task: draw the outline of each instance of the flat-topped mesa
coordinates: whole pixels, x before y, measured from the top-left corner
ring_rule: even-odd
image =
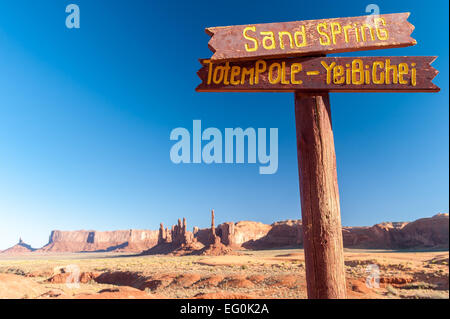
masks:
[[[449,245],[449,214],[439,214],[432,217],[419,219],[412,222],[394,222],[377,224],[370,227],[343,227],[344,247],[380,249],[410,249],[425,248],[448,249]]]
[[[217,232],[221,238],[222,243],[229,246],[234,247],[240,247],[247,243],[248,244],[255,241],[267,236],[273,226],[267,225],[259,222],[245,221],[241,221],[236,223],[228,222],[220,224],[217,228]]]
[[[39,249],[40,252],[72,252],[95,251],[124,251],[137,252],[150,248],[158,243],[159,232],[155,230],[140,230],[130,229],[128,230],[106,231],[88,231],[84,230],[76,231],[62,231],[56,230],[52,231],[47,245]]]

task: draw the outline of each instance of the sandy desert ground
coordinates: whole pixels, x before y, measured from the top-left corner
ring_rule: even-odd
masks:
[[[0,298],[198,298],[307,298],[303,249],[282,249],[278,250],[248,251],[238,251],[238,255],[216,256],[171,256],[163,255],[139,256],[105,253],[50,254],[38,254],[0,257]],[[449,298],[449,251],[423,252],[412,252],[346,249],[345,253],[348,293],[348,298]],[[379,287],[369,288],[366,283],[367,278],[376,278],[379,272]],[[74,278],[78,279],[79,284],[74,284]],[[376,285],[376,280],[371,280],[372,284]]]

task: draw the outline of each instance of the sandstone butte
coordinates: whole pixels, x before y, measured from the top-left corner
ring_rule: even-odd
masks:
[[[0,253],[3,254],[39,253],[52,252],[132,252],[146,254],[164,254],[183,255],[188,254],[221,255],[233,253],[234,249],[256,249],[301,247],[303,242],[301,220],[289,220],[276,222],[270,225],[251,221],[227,222],[214,226],[214,211],[212,211],[211,227],[202,229],[194,227],[192,232],[187,230],[186,219],[179,219],[177,224],[165,229],[162,223],[159,230],[80,231],[63,231],[55,230],[51,232],[48,244],[39,249],[34,249],[20,240],[18,244]],[[429,218],[424,218],[411,222],[387,222],[368,227],[343,227],[344,247],[349,248],[376,249],[449,249],[449,214],[438,214]]]
[[[29,253],[35,251],[31,246],[23,242],[21,238],[20,238],[18,243],[15,245],[1,252],[1,253],[6,254],[18,254]]]

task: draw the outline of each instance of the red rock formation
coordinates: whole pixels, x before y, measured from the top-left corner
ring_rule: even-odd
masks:
[[[216,236],[215,229],[215,219],[214,210],[212,210],[211,213],[211,234],[213,238]]]
[[[172,226],[171,230],[165,229],[161,222],[160,227],[158,233],[158,239],[157,244],[142,252],[142,254],[166,254],[173,253],[182,255],[187,253],[191,251],[195,247],[199,248],[192,232],[187,231],[187,225],[186,220],[184,217],[182,223],[180,218],[177,224]]]
[[[404,227],[405,223],[382,223],[369,227],[343,227],[343,233],[344,247],[359,248],[378,248],[391,249],[395,248],[396,244],[395,238],[402,236],[400,230]]]
[[[420,219],[409,223],[405,222],[397,223],[385,223],[377,224],[371,227],[343,227],[344,246],[354,248],[392,249],[445,248],[449,247],[449,214],[438,214],[432,217]]]
[[[300,220],[291,220],[276,222],[271,225],[248,221],[222,223],[216,227],[214,211],[211,211],[211,227],[203,229],[194,228],[194,232],[187,231],[186,219],[179,219],[177,224],[170,229],[160,224],[159,231],[145,230],[106,231],[52,231],[48,244],[36,251],[41,252],[125,251],[163,254],[170,253],[179,255],[204,253],[209,254],[229,254],[232,248],[264,249],[279,247],[300,247],[302,243],[302,225]],[[401,249],[433,248],[448,249],[449,245],[449,214],[439,214],[429,218],[423,218],[413,222],[383,223],[368,227],[343,227],[344,246],[348,248]],[[34,250],[20,240],[18,244],[4,251],[3,253],[16,254],[30,252]]]
[[[419,219],[404,226],[402,230],[404,236],[401,245],[405,248],[428,247],[449,249],[449,214],[438,214],[430,218],[425,218]]]
[[[222,243],[221,237],[216,233],[215,224],[215,219],[214,210],[212,210],[211,215],[211,227],[209,231],[207,242],[204,248],[200,250],[193,251],[192,254],[208,255],[213,256],[232,254],[233,252],[232,248]]]
[[[229,246],[236,247],[241,247],[245,243],[249,241],[255,241],[267,235],[271,229],[272,226],[258,222],[246,221],[241,221],[236,223],[229,223],[229,222],[221,224],[217,227],[217,233],[221,238],[222,243]]]
[[[149,230],[134,230],[112,231],[56,231],[51,232],[49,243],[37,251],[42,252],[62,252],[105,251],[120,251],[139,252],[154,246],[157,242],[158,238],[158,232]]]
[[[158,234],[158,244],[160,244],[166,242],[167,238],[166,233],[164,228],[163,223],[160,223],[160,226]]]
[[[164,239],[163,226],[161,223],[158,238],[159,238],[158,245],[142,253],[143,254],[170,254],[178,256],[185,255],[215,255],[215,256],[233,253],[232,249],[221,242],[221,238],[215,233],[214,214],[214,210],[211,211],[211,227],[205,230],[199,230],[196,226],[193,233],[186,231],[186,219],[184,218],[182,224],[180,219],[178,220],[178,224],[173,226],[171,234],[173,240],[169,241]]]
[[[270,229],[267,234],[262,237],[258,238],[254,240],[249,240],[242,244],[243,247],[251,249],[259,249],[281,247],[300,247],[303,243],[302,223],[301,220],[288,220],[284,221],[276,222],[272,224]]]
[[[187,231],[187,227],[186,220],[184,217],[182,224],[180,219],[178,219],[178,224],[173,226],[173,228],[171,236],[171,241],[174,245],[178,245],[187,244],[193,241],[193,235],[191,232]]]
[[[406,222],[398,222],[382,223],[369,227],[343,227],[344,247],[351,248],[386,249],[410,249],[421,248],[448,249],[449,245],[449,214],[439,214],[429,218],[423,218],[410,223]],[[303,244],[302,224],[300,220],[289,220],[287,221],[276,222],[271,225],[253,222],[223,223],[217,227],[216,232],[221,238],[221,242],[226,245],[233,247],[242,247],[250,249],[263,249],[279,247],[299,247]]]
[[[36,250],[29,245],[23,242],[21,238],[19,238],[19,242],[15,245],[7,249],[0,252],[0,253],[5,254],[22,254],[29,253],[34,251]]]

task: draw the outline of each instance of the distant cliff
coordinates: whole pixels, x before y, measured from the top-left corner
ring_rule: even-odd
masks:
[[[343,233],[344,247],[349,248],[382,249],[449,249],[449,214],[438,214],[429,218],[424,218],[411,222],[392,222],[382,223],[369,227],[343,227]],[[224,244],[236,247],[242,247],[250,249],[261,249],[281,247],[297,247],[303,245],[302,220],[288,220],[274,223],[270,225],[254,222],[223,223],[217,227],[217,232]]]
[[[449,214],[438,214],[430,218],[423,218],[409,223],[405,222],[399,223],[394,223],[390,222],[378,224],[371,227],[343,227],[344,247],[361,248],[396,249],[441,248],[449,249]]]
[[[43,252],[82,252],[105,251],[118,251],[139,252],[154,246],[158,240],[158,231],[148,230],[129,230],[107,231],[63,231],[55,230],[51,232],[48,244],[36,251]]]
[[[211,228],[199,229],[195,226],[193,232],[187,231],[185,218],[169,229],[161,225],[159,230],[77,231],[52,231],[47,245],[39,249],[35,250],[22,242],[1,253],[42,252],[105,252],[110,251],[167,253],[175,249],[188,251],[198,249],[212,247],[217,250],[227,251],[231,248],[262,249],[285,247],[301,247],[303,240],[301,220],[289,220],[276,222],[270,225],[251,221],[229,222],[223,223],[214,228],[214,219]],[[449,214],[439,214],[429,218],[424,218],[411,222],[390,222],[382,223],[369,227],[343,227],[344,247],[351,248],[378,249],[449,249]]]

